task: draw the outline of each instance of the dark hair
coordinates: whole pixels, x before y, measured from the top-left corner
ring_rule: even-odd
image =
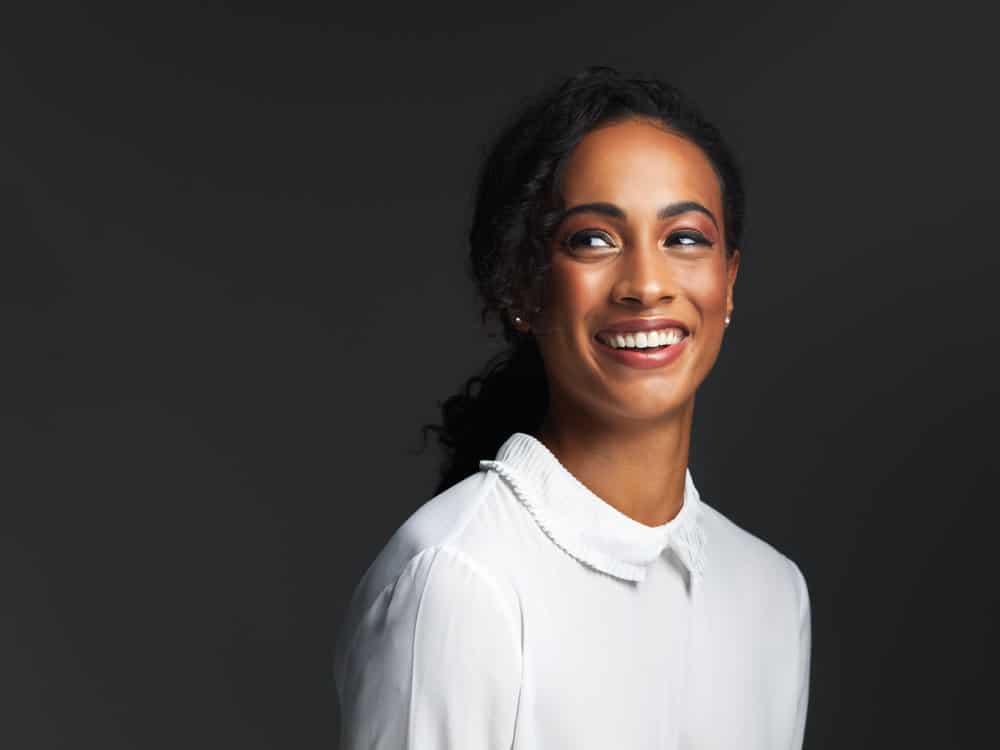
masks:
[[[558,181],[560,167],[580,140],[595,127],[634,117],[653,119],[701,148],[718,174],[723,200],[727,255],[742,246],[745,200],[741,170],[716,127],[704,118],[696,105],[674,86],[653,77],[626,76],[607,66],[594,66],[576,74],[531,100],[499,134],[480,171],[471,228],[469,234],[471,271],[483,303],[481,318],[484,324],[491,312],[498,316],[509,347],[492,358],[479,374],[469,379],[462,390],[441,403],[442,425],[424,425],[425,440],[428,430],[435,432],[445,453],[437,493],[477,471],[479,459],[494,457],[502,442],[514,432],[534,433],[540,426],[548,405],[548,386],[541,356],[533,336],[514,329],[510,317],[539,311],[542,289],[549,265],[548,244],[561,208]]]

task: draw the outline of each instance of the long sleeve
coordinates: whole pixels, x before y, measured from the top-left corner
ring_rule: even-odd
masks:
[[[508,750],[512,744],[522,673],[520,618],[516,598],[479,565],[459,551],[444,547],[426,549],[409,561],[397,578],[370,603],[346,646],[348,650],[338,682],[342,721],[340,750]]]
[[[793,737],[791,746],[792,750],[799,750],[803,747],[808,706],[811,656],[811,609],[808,588],[804,577],[798,566],[792,563],[795,570],[799,595],[798,656],[798,688]]]

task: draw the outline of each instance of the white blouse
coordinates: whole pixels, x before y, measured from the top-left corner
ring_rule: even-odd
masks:
[[[424,503],[395,533],[359,582],[338,635],[334,669],[342,716],[341,750],[494,750],[685,749],[798,750],[802,746],[809,691],[811,630],[808,591],[803,575],[794,562],[702,501],[687,470],[682,508],[674,519],[656,528],[645,525],[614,509],[574,477],[538,439],[515,432],[479,471]]]

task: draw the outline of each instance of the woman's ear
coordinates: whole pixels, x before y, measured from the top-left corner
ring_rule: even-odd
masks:
[[[733,311],[734,306],[733,291],[740,264],[740,250],[735,248],[727,259],[727,284],[726,297],[727,315],[731,316]]]

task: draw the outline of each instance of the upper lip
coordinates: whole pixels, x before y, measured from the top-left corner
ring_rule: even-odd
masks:
[[[679,328],[689,335],[690,331],[687,325],[678,320],[663,317],[651,318],[635,318],[618,321],[602,328],[596,333],[620,333],[657,330],[667,328]]]

